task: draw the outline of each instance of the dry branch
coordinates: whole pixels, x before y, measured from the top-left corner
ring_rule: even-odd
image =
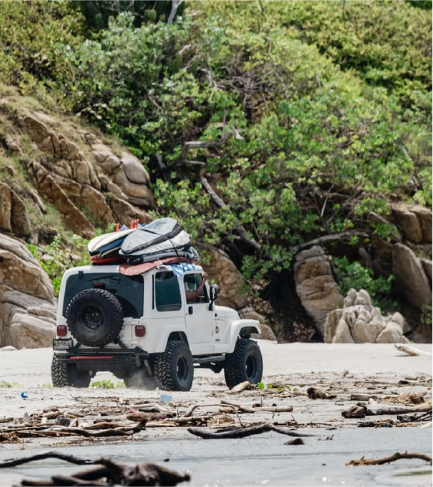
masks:
[[[0,468],[8,468],[17,466],[35,461],[51,458],[55,458],[77,465],[90,465],[95,463],[91,460],[79,458],[72,455],[68,455],[55,452],[47,452],[45,453],[33,455],[29,457],[12,460],[5,461],[0,463]]]
[[[245,381],[243,382],[242,382],[233,387],[228,393],[230,394],[234,394],[239,393],[247,389],[251,386],[251,383],[249,381]]]
[[[423,460],[427,462],[432,463],[432,457],[424,454],[418,453],[401,453],[397,452],[397,453],[387,457],[376,459],[367,459],[364,457],[358,460],[353,460],[346,464],[347,465],[355,466],[376,465],[380,465],[392,462],[401,459],[418,459]]]
[[[423,355],[430,356],[433,355],[429,352],[424,351],[409,345],[403,344],[395,344],[395,348],[400,351],[412,356],[419,356]]]
[[[69,462],[78,465],[101,465],[101,466],[76,473],[72,476],[54,476],[49,480],[39,481],[27,480],[23,480],[21,485],[32,486],[55,486],[59,485],[80,486],[84,485],[93,486],[123,485],[150,486],[174,486],[181,482],[190,480],[190,476],[180,474],[175,471],[159,465],[144,462],[134,465],[116,463],[107,459],[103,459],[93,461],[76,457],[71,455],[66,455],[53,452],[42,453],[25,458],[7,461],[0,464],[0,468],[8,468],[17,466],[34,461],[50,458],[55,458]]]
[[[301,436],[305,437],[314,435],[301,434],[291,429],[278,427],[268,423],[256,426],[226,429],[223,431],[217,432],[207,431],[197,428],[188,428],[188,432],[196,436],[198,436],[204,439],[230,439],[243,438],[249,436],[265,433],[271,431],[273,431],[283,435],[299,437]]]

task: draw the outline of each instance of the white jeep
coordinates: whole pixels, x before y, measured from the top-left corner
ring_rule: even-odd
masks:
[[[203,278],[203,268],[197,265],[186,266],[179,272],[179,266],[161,265],[142,274],[131,276],[121,273],[119,265],[101,265],[73,268],[64,273],[59,298],[57,316],[57,337],[53,343],[52,382],[55,387],[88,387],[91,379],[99,371],[109,371],[125,381],[126,387],[142,387],[178,391],[189,391],[193,381],[194,367],[208,368],[217,373],[224,369],[226,383],[230,389],[242,381],[257,383],[261,380],[263,367],[261,352],[256,342],[250,339],[251,333],[260,333],[259,321],[241,319],[235,309],[214,305],[220,288],[216,285],[200,285]]]

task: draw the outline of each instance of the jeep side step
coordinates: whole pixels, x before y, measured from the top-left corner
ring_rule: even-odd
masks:
[[[220,362],[225,361],[225,356],[223,355],[214,355],[216,356],[196,357],[194,359],[194,364],[203,365],[203,364],[207,364],[215,362]]]

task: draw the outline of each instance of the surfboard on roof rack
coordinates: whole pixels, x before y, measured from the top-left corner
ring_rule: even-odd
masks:
[[[121,255],[128,255],[151,246],[155,246],[161,243],[172,239],[183,230],[175,218],[161,218],[154,221],[142,228],[137,229],[136,231],[126,237],[121,246]]]
[[[88,243],[88,251],[91,256],[99,255],[106,250],[106,247],[110,249],[114,249],[117,245],[120,250],[121,244],[127,236],[137,229],[128,229],[121,231],[117,232],[113,232],[96,237]]]
[[[141,264],[142,263],[151,262],[167,258],[188,259],[186,260],[197,261],[199,260],[199,255],[197,251],[191,246],[190,246],[188,250],[178,250],[173,248],[171,251],[164,251],[156,253],[135,255],[133,254],[126,256],[126,260],[128,264],[133,265]]]

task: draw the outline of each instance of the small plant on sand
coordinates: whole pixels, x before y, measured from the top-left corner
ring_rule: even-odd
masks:
[[[96,381],[91,384],[92,387],[106,389],[123,388],[126,386],[125,385],[124,381],[117,382],[116,384],[114,383],[110,380],[102,380],[100,381]]]
[[[13,388],[20,387],[20,384],[19,384],[15,382],[10,383],[10,382],[4,380],[0,380],[0,388]]]

